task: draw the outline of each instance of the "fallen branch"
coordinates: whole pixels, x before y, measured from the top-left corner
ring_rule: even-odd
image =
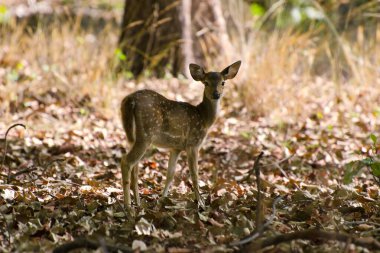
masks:
[[[373,222],[369,221],[362,220],[360,221],[345,221],[344,224],[347,225],[351,226],[352,225],[358,225],[365,224],[377,226],[380,226],[380,223]]]
[[[5,134],[4,141],[5,141],[4,148],[4,152],[3,159],[1,164],[0,171],[2,171],[5,162],[7,151],[7,137],[10,130],[18,126],[22,126],[25,130],[26,128],[25,124],[17,123],[15,124],[14,124],[8,128]],[[7,183],[9,182],[10,178],[11,172],[10,168],[8,168]]]
[[[255,172],[256,179],[257,195],[256,215],[256,231],[260,231],[261,229],[263,217],[263,208],[262,199],[261,188],[260,169],[260,159],[262,158],[263,154],[263,152],[261,152],[257,157],[254,164],[253,169]]]
[[[15,173],[10,175],[9,178],[10,179],[12,179],[22,174],[31,172],[38,169],[39,168],[33,165],[32,165],[27,168],[19,171]]]
[[[53,250],[53,253],[65,253],[78,249],[82,249],[82,248],[95,250],[101,247],[107,250],[107,252],[122,252],[129,253],[134,251],[130,248],[125,246],[116,246],[108,244],[104,243],[106,242],[92,240],[85,238],[78,238],[74,240],[74,241],[62,244]]]
[[[245,247],[244,252],[255,252],[258,250],[263,249],[270,246],[274,246],[282,243],[300,239],[303,240],[315,240],[317,239],[329,241],[333,240],[346,243],[349,242],[352,244],[372,250],[380,250],[380,242],[371,237],[366,238],[362,238],[352,237],[352,235],[343,234],[334,232],[330,232],[314,229],[308,230],[301,231],[285,234],[275,236],[252,243]]]
[[[129,216],[128,215],[126,211],[125,210],[125,209],[121,204],[118,198],[116,197],[118,196],[113,196],[111,197],[115,197],[114,198],[123,212],[126,218],[128,219]]]
[[[289,160],[294,157],[295,154],[291,154],[290,156],[286,157],[283,159],[277,162],[269,164],[263,165],[261,166],[264,167],[277,166]]]
[[[260,228],[261,229],[256,229],[253,234],[249,235],[246,237],[237,242],[229,244],[231,245],[229,246],[241,246],[246,244],[256,239],[261,236],[264,231],[271,225],[273,221],[276,216],[276,206],[282,199],[281,195],[274,200],[272,207],[272,211],[273,210],[271,215],[267,222],[264,223]]]
[[[66,159],[59,158],[57,159],[55,159],[49,162],[45,165],[41,166],[37,166],[33,165],[30,166],[25,169],[19,171],[13,174],[8,175],[2,174],[0,174],[0,176],[8,178],[8,181],[15,178],[20,175],[31,172],[37,170],[42,167],[48,168],[49,166],[56,162],[60,162],[65,160]]]
[[[32,165],[30,166],[29,166],[25,169],[19,171],[13,174],[11,173],[7,175],[5,174],[0,174],[0,176],[5,177],[3,178],[7,178],[8,182],[6,183],[9,183],[11,179],[13,179],[18,176],[22,174],[31,172],[38,169],[39,168],[33,165]]]
[[[266,168],[264,167],[277,166],[278,166],[283,163],[291,159],[294,155],[294,154],[291,155],[277,162],[269,164],[265,164],[260,167]],[[238,180],[240,182],[248,181],[252,175],[255,171],[255,167],[254,167],[252,169],[248,171],[248,175],[242,179]],[[286,173],[281,169],[282,170],[281,172],[286,175]],[[256,162],[255,160],[255,164],[253,165],[255,166]],[[258,158],[257,156],[256,160],[257,158]],[[260,158],[261,160],[261,157]]]
[[[257,238],[261,236],[265,229],[269,227],[273,221],[276,215],[276,206],[278,202],[283,198],[280,197],[276,198],[273,203],[273,210],[272,214],[268,220],[267,222],[262,225],[263,215],[262,197],[261,190],[260,166],[260,160],[263,156],[263,152],[261,152],[256,158],[252,171],[255,171],[257,192],[256,223],[256,228],[253,234],[250,235],[237,242],[229,244],[231,245],[229,246],[240,246],[248,243]]]
[[[54,163],[62,162],[66,160],[65,158],[58,158],[54,159],[50,161],[43,165],[43,167],[48,167]]]
[[[258,166],[258,164],[263,155],[263,152],[261,152],[256,158],[256,160],[255,160],[253,168],[249,171],[248,170],[248,175],[242,179],[241,178],[240,182],[247,181],[249,180],[251,176],[256,170],[256,166]]]

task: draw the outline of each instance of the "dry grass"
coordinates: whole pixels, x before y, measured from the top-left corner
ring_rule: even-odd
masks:
[[[74,105],[83,98],[87,96],[91,97],[91,105],[95,107],[121,128],[119,117],[119,105],[122,97],[136,89],[148,88],[156,90],[173,99],[184,100],[193,100],[195,96],[200,95],[196,91],[202,85],[196,84],[189,88],[188,83],[175,78],[171,78],[163,80],[150,79],[144,79],[138,82],[130,81],[126,72],[116,76],[114,71],[119,61],[116,51],[119,32],[118,27],[109,27],[99,32],[85,31],[79,27],[80,19],[73,22],[68,22],[64,24],[55,23],[48,27],[38,27],[35,32],[25,32],[25,26],[12,23],[7,27],[0,28],[0,57],[0,119],[0,129],[4,129],[16,121],[24,122],[29,128],[42,130],[51,129],[66,123],[50,117],[32,121],[31,117],[26,116],[29,109],[36,110],[35,104],[37,99],[43,99],[49,91],[59,91],[55,94],[60,97],[60,103],[74,101]],[[84,128],[79,123],[77,126],[65,126],[69,129]]]
[[[269,34],[259,33],[251,34],[255,39],[243,40],[238,38],[233,40],[238,52],[234,58],[243,58],[244,65],[237,81],[238,99],[243,100],[247,108],[255,115],[261,115],[276,121],[295,121],[302,117],[316,113],[325,114],[332,110],[339,110],[372,112],[377,111],[380,92],[376,87],[380,84],[380,54],[380,43],[375,44],[370,50],[364,50],[367,41],[360,39],[356,43],[346,42],[341,38],[341,46],[348,60],[349,68],[354,69],[353,74],[344,78],[343,74],[333,75],[341,62],[331,57],[332,53],[331,43],[312,32],[299,34],[289,31]],[[11,24],[11,31],[4,29],[0,31],[0,101],[0,115],[6,123],[13,121],[11,105],[24,103],[24,93],[30,91],[40,94],[51,88],[59,89],[69,97],[79,97],[89,94],[95,104],[112,114],[117,115],[114,108],[118,108],[118,102],[123,94],[136,88],[135,83],[127,82],[123,76],[116,77],[112,71],[116,62],[115,50],[119,31],[115,28],[108,28],[97,34],[79,29],[78,20],[75,24],[54,25],[48,29],[40,27],[33,33],[24,33],[24,27]],[[138,87],[148,86],[161,90],[170,90],[173,85],[178,88],[175,92],[180,93],[189,90],[187,85],[181,85],[176,81],[163,80],[150,85],[151,81],[144,80]],[[330,66],[326,75],[316,75],[312,72],[316,64]],[[228,64],[217,62],[217,66]],[[184,95],[185,99],[192,96]],[[326,55],[321,61],[321,55]]]
[[[243,3],[229,0],[224,0],[227,7],[224,12],[233,25],[229,28],[230,37],[235,49],[231,60],[242,59],[243,63],[237,82],[238,98],[243,100],[246,107],[254,116],[263,116],[276,122],[294,122],[305,117],[315,114],[325,115],[333,111],[354,113],[374,113],[379,111],[378,103],[380,96],[380,90],[376,88],[380,83],[380,42],[380,32],[374,33],[372,38],[365,37],[363,25],[353,29],[349,27],[343,34],[338,34],[332,22],[327,15],[325,25],[307,32],[298,33],[291,30],[268,32],[252,30],[252,25],[260,20],[255,21]],[[209,59],[210,65],[216,66],[229,64],[219,59]]]
[[[369,48],[365,40],[359,40],[355,42],[350,42],[341,37],[334,48],[330,40],[312,32],[308,32],[300,34],[288,31],[269,34],[259,33],[255,34],[256,38],[248,45],[242,57],[246,59],[246,66],[241,74],[238,87],[246,105],[254,114],[271,118],[277,121],[295,121],[300,118],[317,113],[327,113],[332,110],[338,110],[342,109],[348,111],[373,112],[378,110],[378,103],[380,96],[380,91],[376,88],[380,83],[379,55],[380,45],[376,44]],[[340,49],[340,57],[335,56]],[[320,73],[315,73],[318,68]]]
[[[3,29],[0,36],[5,39],[0,40],[0,79],[2,83],[0,87],[0,99],[6,102],[23,103],[23,92],[32,91],[36,94],[41,94],[50,89],[58,89],[71,98],[90,94],[100,106],[107,107],[107,103],[117,84],[117,80],[113,80],[112,68],[115,63],[115,56],[114,52],[117,44],[117,32],[109,28],[98,34],[81,30],[75,22],[75,24],[55,25],[47,29],[40,27],[34,32],[25,33],[23,26],[11,25],[11,30]],[[2,117],[9,119],[11,115],[10,103],[1,103],[0,112]],[[99,97],[101,101],[96,101]]]

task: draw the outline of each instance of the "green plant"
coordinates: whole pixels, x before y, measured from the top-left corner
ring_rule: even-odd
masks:
[[[9,21],[9,13],[7,7],[4,5],[0,5],[0,24],[3,23],[5,23]]]
[[[374,179],[377,184],[380,185],[380,156],[377,151],[377,137],[373,134],[369,136],[372,142],[371,147],[366,153],[366,157],[364,159],[351,161],[351,162],[345,165],[345,169],[344,182],[346,184],[348,184],[352,182],[354,176],[358,175],[364,168],[368,168]]]

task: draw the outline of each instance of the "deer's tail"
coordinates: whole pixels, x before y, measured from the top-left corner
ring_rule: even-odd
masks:
[[[128,141],[131,143],[135,143],[135,116],[134,114],[135,102],[132,97],[126,96],[123,100],[121,104],[121,115],[123,127],[126,133]]]

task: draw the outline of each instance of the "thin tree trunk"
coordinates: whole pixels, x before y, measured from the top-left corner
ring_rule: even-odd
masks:
[[[193,52],[192,23],[191,16],[192,4],[191,0],[182,0],[181,8],[182,18],[182,37],[183,41],[182,48],[182,53],[184,57],[184,65],[183,67],[185,71],[185,74],[187,78],[191,78],[190,72],[188,67],[187,67],[190,63],[194,63],[195,61]]]
[[[119,41],[119,45],[122,51],[126,56],[127,60],[120,65],[120,68],[131,71],[134,76],[140,76],[144,70],[152,70],[156,76],[161,77],[164,75],[166,69],[171,64],[171,72],[175,72],[181,68],[177,66],[181,62],[177,59],[174,60],[174,56],[178,54],[181,36],[180,29],[180,24],[178,16],[178,8],[180,1],[176,0],[126,0],[125,5],[122,24],[122,30]]]
[[[219,46],[221,47],[221,53],[222,51],[221,57],[228,62],[230,62],[232,57],[233,49],[227,30],[227,27],[226,22],[224,17],[220,0],[209,0],[209,3],[212,8],[213,13],[215,20],[215,24],[217,28],[218,37],[220,38],[221,42]]]
[[[191,62],[196,62],[205,66],[206,59],[221,65],[220,61],[230,61],[233,52],[233,48],[228,34],[226,22],[224,17],[220,0],[125,0],[125,8],[123,16],[122,27],[119,42],[119,47],[126,56],[126,60],[121,62],[119,70],[131,71],[135,77],[140,76],[146,70],[158,77],[162,77],[166,72],[170,72],[175,76],[180,72],[189,77],[188,66]]]

